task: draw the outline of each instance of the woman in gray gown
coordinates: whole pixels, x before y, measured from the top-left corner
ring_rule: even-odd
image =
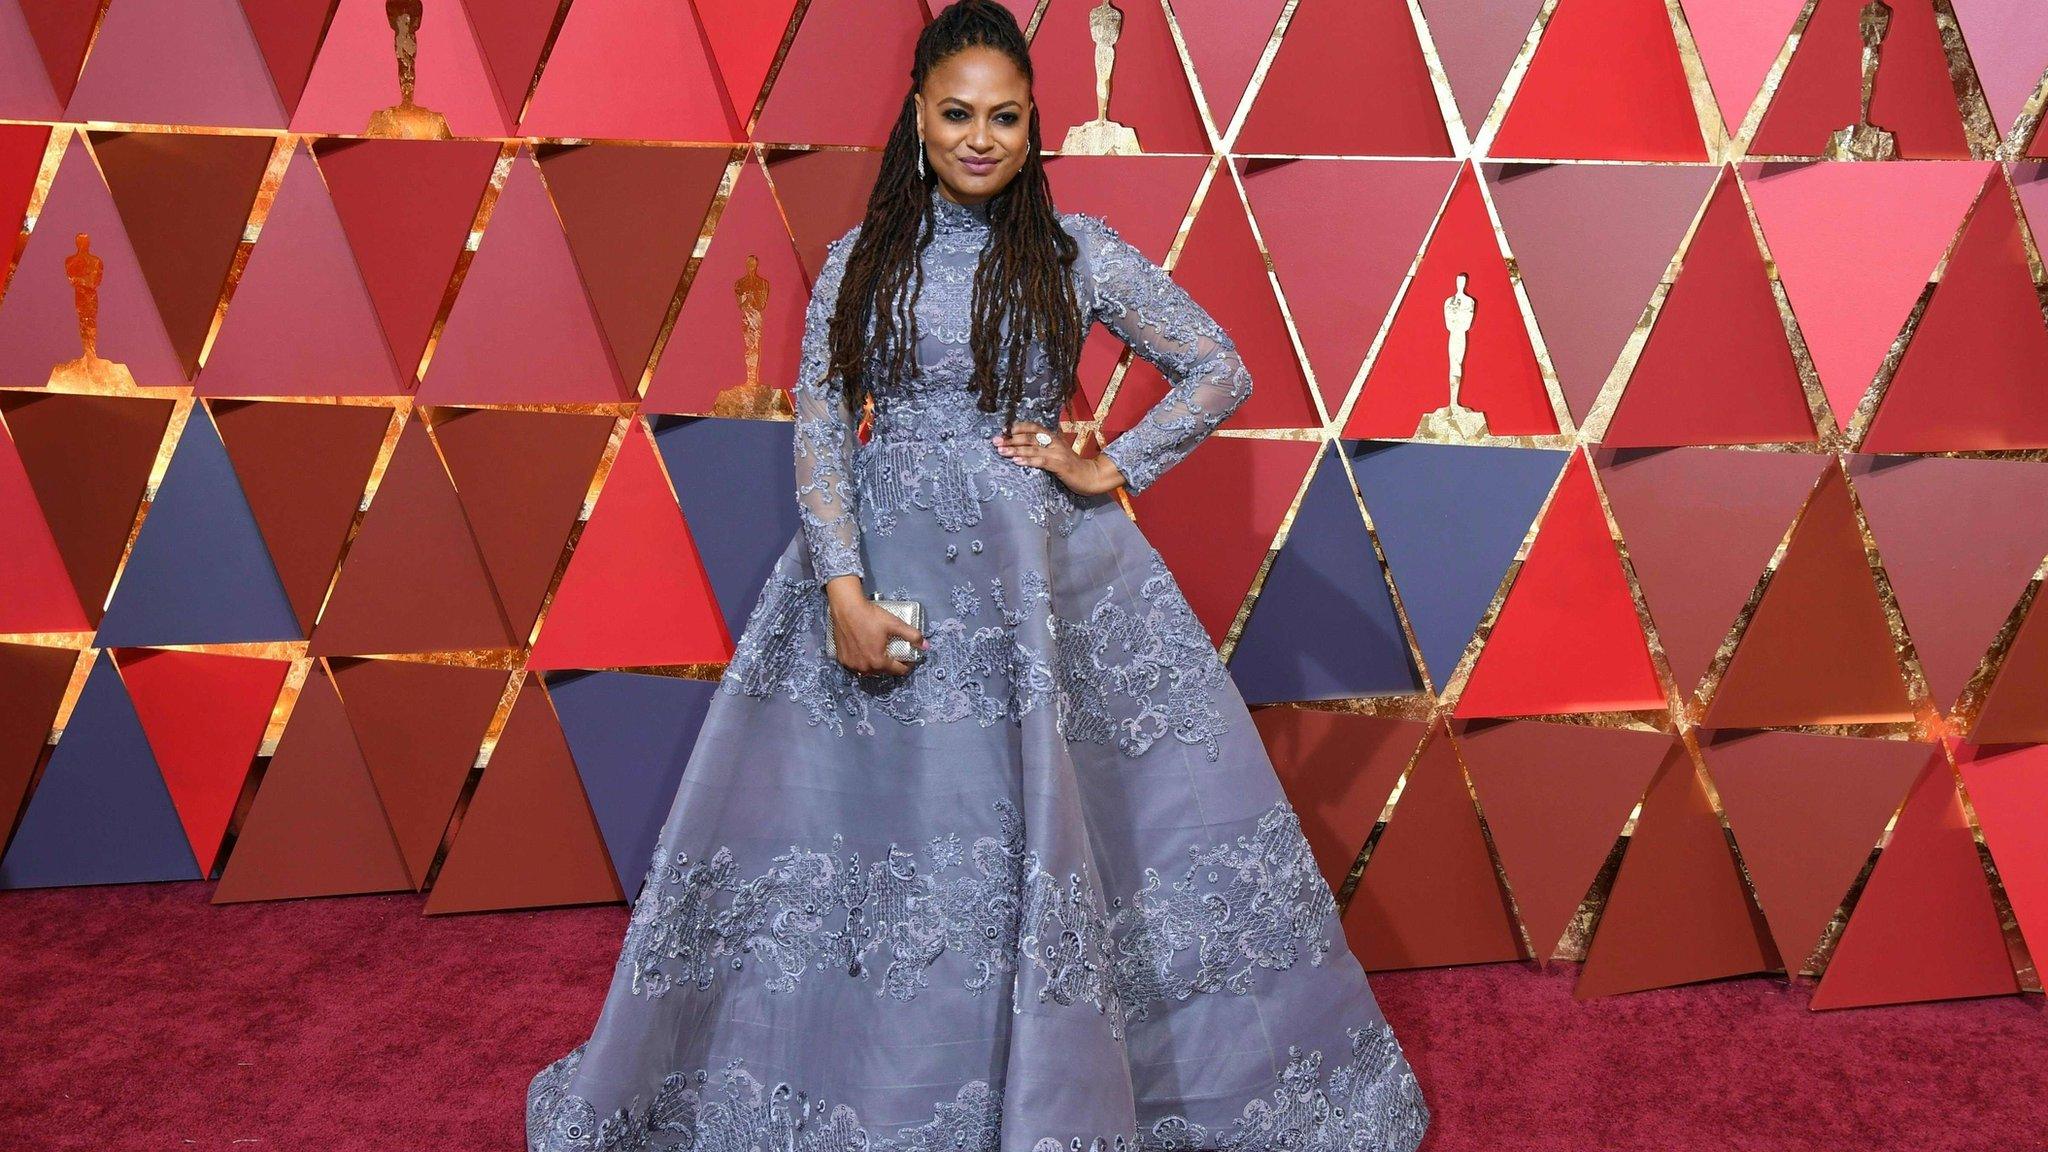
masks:
[[[1239,693],[1168,569],[1110,493],[1143,490],[1244,402],[1252,382],[1229,337],[1184,291],[1099,217],[1054,211],[1046,188],[1026,44],[1010,12],[992,0],[961,0],[920,36],[908,95],[862,223],[830,245],[806,314],[793,443],[801,523],[748,618],[701,730],[636,900],[607,997],[590,1038],[535,1074],[526,1101],[530,1152],[637,1149],[737,1152],[1088,1152],[1157,1149],[1407,1152],[1419,1143],[1431,1113],[1342,933],[1334,903]],[[1172,390],[1097,456],[1083,459],[1056,433],[1082,335],[1098,320],[1167,376]],[[925,605],[922,631],[867,600],[872,591]],[[872,388],[869,439],[856,438],[853,403]],[[915,646],[915,664],[885,653],[896,636]]]

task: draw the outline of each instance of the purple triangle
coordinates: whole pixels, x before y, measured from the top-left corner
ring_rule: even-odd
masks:
[[[107,649],[99,654],[71,718],[0,865],[0,889],[201,879],[201,873],[133,706]]]
[[[1506,79],[1507,72],[1520,52],[1543,5],[1542,0],[1420,0],[1427,27],[1449,79],[1468,139],[1476,135]]]
[[[1968,46],[1970,60],[1993,114],[1995,131],[2002,137],[2014,126],[2027,100],[2037,91],[2048,65],[2048,24],[2043,24],[2040,0],[1953,0],[1954,13]]]
[[[1593,457],[1660,640],[1682,695],[1695,688],[1776,548],[1790,528],[1830,457],[1803,453],[1770,453],[1709,448],[1679,448],[1662,450],[1600,449]]]
[[[1230,660],[1230,671],[1248,704],[1412,693],[1422,687],[1363,517],[1335,445],[1327,447],[1293,520],[1286,541],[1271,568]]]
[[[548,682],[548,690],[628,901],[633,899],[692,754],[718,684],[708,681],[617,672],[560,675]]]
[[[1558,164],[1537,166],[1489,164],[1486,179],[1562,389],[1576,421],[1583,421],[1712,185],[1717,171],[1707,166]]]
[[[1956,700],[2048,550],[2048,469],[2033,461],[1975,459],[1852,456],[1849,475],[1937,705],[1945,709]]]
[[[192,411],[158,491],[149,508],[94,642],[104,647],[153,646],[302,639],[302,633],[223,444],[203,404]]]

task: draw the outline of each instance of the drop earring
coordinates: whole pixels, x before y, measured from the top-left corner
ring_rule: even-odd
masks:
[[[924,142],[919,136],[916,152],[918,174],[921,181],[928,179]]]

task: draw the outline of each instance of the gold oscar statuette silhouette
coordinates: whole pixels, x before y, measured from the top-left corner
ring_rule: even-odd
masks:
[[[1892,10],[1883,0],[1870,0],[1861,10],[1860,29],[1862,42],[1861,59],[1861,81],[1858,122],[1838,130],[1831,135],[1826,152],[1827,159],[1879,161],[1897,159],[1896,142],[1892,132],[1874,125],[1871,121],[1872,108],[1882,46],[1888,31]]]
[[[400,100],[398,104],[373,111],[364,132],[366,136],[407,139],[448,139],[452,135],[442,113],[419,107],[414,103],[418,33],[423,17],[423,0],[385,0],[386,16],[394,32],[394,50],[399,72]]]
[[[98,320],[98,291],[104,275],[104,260],[90,250],[89,233],[80,232],[75,235],[76,251],[64,260],[65,273],[74,288],[74,302],[83,353],[81,357],[55,365],[46,385],[89,391],[125,391],[137,388],[132,373],[124,364],[103,359],[97,352]]]
[[[1069,127],[1060,149],[1065,155],[1137,155],[1141,152],[1135,128],[1108,119],[1111,76],[1113,68],[1116,42],[1119,38],[1123,16],[1108,0],[1104,0],[1089,12],[1089,30],[1094,43],[1094,61],[1097,113],[1095,119]]]
[[[1458,442],[1484,438],[1490,435],[1485,415],[1479,410],[1462,406],[1459,399],[1468,333],[1473,324],[1476,302],[1465,290],[1468,274],[1457,274],[1455,291],[1444,300],[1444,319],[1448,334],[1449,403],[1424,415],[1418,424],[1415,439]]]
[[[792,403],[784,390],[763,385],[760,381],[760,361],[763,332],[762,320],[770,292],[770,282],[758,273],[758,256],[748,254],[746,272],[734,281],[734,295],[740,313],[746,371],[745,382],[724,389],[715,397],[711,415],[721,417],[746,418],[793,417]]]

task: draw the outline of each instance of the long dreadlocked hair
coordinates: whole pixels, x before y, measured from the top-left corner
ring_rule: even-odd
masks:
[[[918,377],[916,306],[924,280],[920,255],[934,235],[929,196],[937,174],[919,175],[915,96],[933,68],[963,49],[980,45],[1006,54],[1030,84],[1033,75],[1027,42],[1012,13],[996,0],[959,0],[925,27],[916,44],[908,91],[888,139],[860,231],[848,255],[830,327],[830,369],[840,375],[846,404],[856,419],[871,388],[864,371],[872,356],[893,378]],[[1027,157],[1014,179],[986,202],[989,233],[973,283],[970,340],[974,364],[970,385],[982,412],[1004,411],[1006,433],[1015,421],[1023,390],[1026,354],[1033,339],[1039,341],[1062,409],[1074,391],[1076,366],[1085,332],[1069,271],[1079,246],[1060,226],[1045,175],[1038,108],[1034,100],[1029,114]]]

